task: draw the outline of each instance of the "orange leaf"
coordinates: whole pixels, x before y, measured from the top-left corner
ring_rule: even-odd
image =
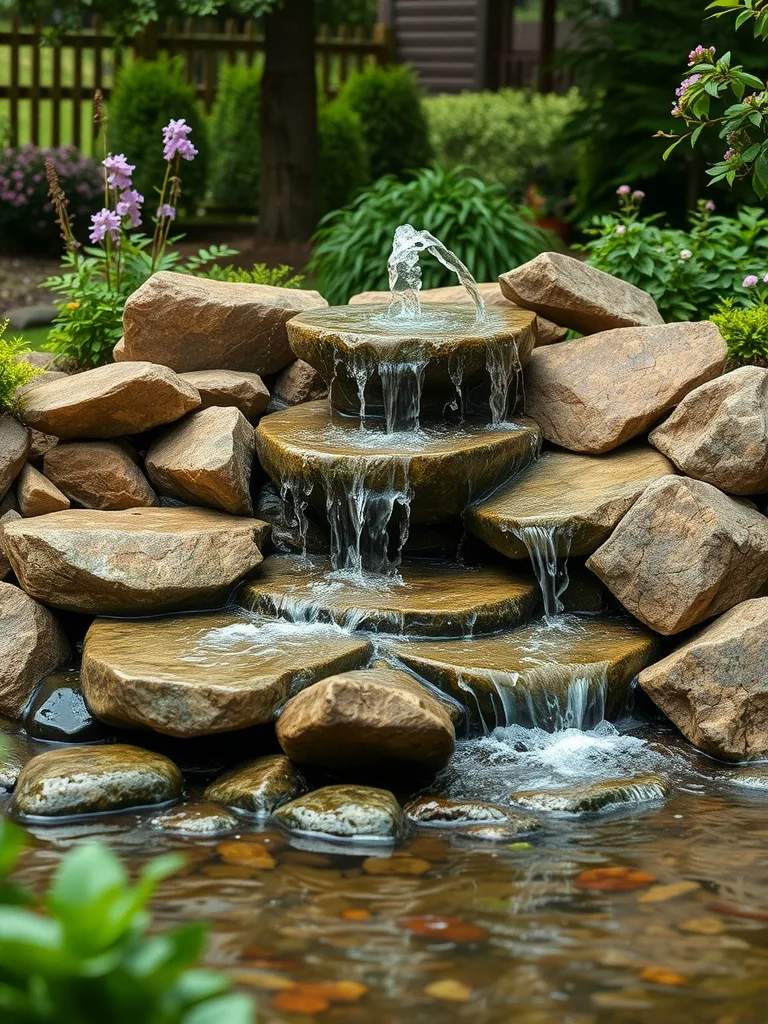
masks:
[[[485,929],[478,926],[467,924],[460,918],[429,915],[423,915],[400,919],[399,925],[419,936],[437,941],[447,941],[457,943],[466,943],[480,941],[486,938],[488,933]]]
[[[468,1002],[472,993],[472,989],[467,985],[455,979],[439,979],[426,986],[424,990],[425,994],[434,998],[451,1002]]]
[[[341,915],[343,919],[350,921],[359,922],[369,920],[372,916],[371,911],[361,908],[350,908],[343,911]]]
[[[642,980],[657,984],[669,986],[680,986],[688,984],[688,979],[681,975],[669,969],[662,966],[649,966],[644,968],[640,971],[639,976]]]
[[[330,1007],[330,1001],[318,995],[304,992],[301,986],[297,986],[278,993],[272,998],[272,1005],[277,1009],[289,1013],[309,1014],[322,1013]]]
[[[617,866],[588,869],[580,873],[575,880],[575,884],[579,889],[602,891],[632,891],[649,886],[656,882],[656,877],[646,872],[624,867]]]
[[[387,858],[369,858],[363,861],[362,868],[367,874],[376,875],[421,875],[432,869],[429,861],[417,858],[405,856],[394,856]]]
[[[270,870],[276,868],[276,861],[262,844],[256,843],[248,843],[240,841],[226,841],[218,844],[216,849],[219,855],[226,863],[242,865],[258,870]]]
[[[361,983],[351,980],[344,980],[335,982],[326,981],[314,983],[298,983],[297,989],[307,996],[315,996],[331,1003],[353,1003],[359,1001],[368,991],[368,987]]]

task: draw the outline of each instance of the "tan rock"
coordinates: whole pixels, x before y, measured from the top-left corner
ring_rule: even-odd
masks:
[[[28,426],[63,439],[84,437],[109,438],[138,433],[175,420],[200,405],[200,398],[197,391],[166,367],[146,362],[132,362],[106,365],[81,373],[38,385],[28,395],[22,407],[22,419]]]
[[[265,410],[270,398],[269,391],[258,374],[232,370],[218,369],[210,369],[183,373],[179,376],[197,390],[201,398],[201,410],[213,407],[235,407],[251,422],[255,422]]]
[[[591,556],[587,565],[634,616],[664,635],[678,633],[761,593],[768,580],[768,520],[746,502],[734,500],[707,483],[671,475],[651,484],[622,520],[608,541]]]
[[[21,514],[13,509],[9,509],[0,516],[0,580],[5,579],[11,572],[11,566],[6,554],[3,539],[3,533],[4,525],[13,521],[21,518]]]
[[[35,757],[26,764],[19,777],[13,800],[14,810],[24,816],[55,817],[104,812],[163,803],[178,799],[181,793],[183,782],[181,773],[174,763],[160,754],[125,744],[100,746],[77,745],[69,748],[51,750]]]
[[[306,791],[307,785],[299,770],[281,753],[262,757],[238,766],[225,773],[208,786],[204,793],[204,799],[255,814],[271,814],[280,806],[296,798]]]
[[[523,308],[532,310],[561,326],[587,334],[614,328],[659,325],[663,320],[652,297],[638,288],[572,257],[557,252],[546,252],[498,278],[503,295]]]
[[[569,450],[592,453],[606,452],[645,432],[695,388],[723,372],[728,350],[719,331],[712,323],[702,322],[611,330],[576,341],[534,350],[526,371],[526,412],[540,425],[544,438]]]
[[[17,487],[17,497],[22,517],[33,517],[68,509],[70,505],[70,501],[55,484],[31,465],[26,463],[19,475]]]
[[[344,673],[324,679],[293,697],[284,708],[277,722],[277,736],[282,749],[293,762],[331,770],[366,768],[387,770],[401,769],[434,771],[444,766],[452,755],[455,743],[454,726],[448,714],[426,689],[406,673],[390,669],[369,669]]]
[[[225,600],[232,586],[262,561],[259,546],[266,537],[267,525],[258,520],[235,518],[209,510],[189,508],[139,508],[123,511],[69,510],[30,520],[18,520],[5,525],[3,537],[7,555],[24,591],[52,606],[91,614],[136,615],[210,606]]]
[[[669,787],[663,779],[653,774],[627,779],[610,779],[587,785],[573,786],[556,790],[544,790],[516,792],[511,795],[512,802],[529,810],[573,814],[593,813],[626,804],[633,804],[661,801],[667,796]]]
[[[60,626],[49,610],[33,600],[17,587],[6,583],[0,583],[0,649],[4,653],[0,662],[0,713],[14,719],[20,716],[40,680],[70,657],[70,646]]]
[[[293,361],[285,328],[285,322],[298,313],[328,305],[318,292],[261,285],[223,282],[170,272],[158,272],[147,280],[126,302],[123,318],[125,358],[159,362],[179,372],[209,369],[231,369],[263,374],[276,373]]]
[[[132,447],[125,442],[91,441],[60,444],[46,454],[44,462],[45,474],[73,501],[86,508],[108,511],[157,505],[157,497],[138,465],[138,458]]]
[[[669,460],[643,444],[600,456],[582,455],[558,451],[546,451],[536,461],[490,495],[470,507],[464,518],[469,530],[499,552],[510,558],[527,558],[529,545],[535,546],[538,538],[551,535],[559,557],[589,555],[607,539],[617,524],[650,483],[661,477],[676,472]]]
[[[729,761],[768,758],[768,645],[765,640],[768,629],[768,597],[743,602],[732,608],[665,658],[643,670],[639,678],[640,686],[692,743],[712,756]]]
[[[670,417],[653,431],[649,438],[650,442],[666,455],[688,476],[705,481],[731,494],[745,495],[768,491],[768,369],[754,366],[744,366],[702,385],[686,395]]]
[[[297,359],[280,373],[275,382],[273,392],[275,399],[290,406],[327,397],[328,393],[328,388],[320,372],[303,360]]]
[[[279,808],[275,814],[276,820],[289,831],[315,835],[321,838],[361,840],[397,840],[403,828],[403,817],[399,804],[391,792],[377,788],[349,785],[336,785],[321,788],[305,795]]]
[[[25,463],[30,450],[30,438],[29,433],[11,414],[0,414],[0,500],[4,497]]]
[[[150,448],[145,459],[146,470],[154,486],[161,494],[192,504],[219,509],[237,515],[251,515],[253,510],[250,492],[250,479],[255,449],[254,429],[242,413],[236,408],[211,407],[194,414],[164,433]]]
[[[263,619],[235,609],[193,616],[125,621],[97,619],[86,635],[81,674],[83,692],[92,711],[102,720],[115,725],[148,728],[173,736],[188,737],[231,731],[270,721],[292,692],[328,675],[358,667],[367,661],[371,648],[368,641],[319,624],[296,625],[277,620]]]
[[[114,347],[112,352],[113,358],[115,362],[120,362],[128,360],[125,354],[125,345],[124,338],[121,338]]]

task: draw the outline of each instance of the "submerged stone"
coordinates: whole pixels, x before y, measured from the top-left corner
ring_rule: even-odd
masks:
[[[728,776],[727,780],[728,784],[749,789],[768,791],[768,766],[755,766],[739,769]]]
[[[377,788],[349,785],[335,785],[322,788],[299,798],[276,810],[274,817],[288,831],[331,839],[394,841],[399,837],[403,827],[402,810],[391,792]]]
[[[518,805],[534,811],[555,812],[572,814],[591,813],[619,805],[656,801],[664,799],[669,791],[665,781],[657,776],[649,775],[626,780],[608,780],[585,786],[553,791],[518,792],[511,795],[513,802]]]
[[[452,836],[463,840],[493,842],[513,843],[520,837],[537,831],[542,827],[542,823],[536,817],[511,812],[504,823],[490,824],[478,824],[461,826],[452,831]]]
[[[404,807],[404,812],[407,818],[415,823],[427,825],[470,825],[506,822],[510,816],[509,809],[490,803],[472,800],[453,800],[438,796],[423,796],[410,801]]]
[[[29,520],[18,520],[4,525],[3,540],[7,556],[25,591],[55,607],[92,614],[135,615],[216,605],[226,600],[232,586],[262,561],[259,547],[267,535],[268,525],[256,519],[237,518],[211,510],[192,508],[136,508],[122,511],[104,511],[73,509]]]
[[[389,669],[369,669],[333,675],[305,689],[288,702],[277,721],[277,739],[291,761],[331,770],[363,769],[381,771],[410,770],[434,771],[444,766],[452,755],[455,743],[454,726],[448,713],[427,689],[406,673]]]
[[[229,833],[242,827],[242,822],[236,815],[229,813],[225,810],[212,804],[191,802],[169,809],[151,820],[150,825],[154,830],[201,838]]]
[[[83,691],[91,711],[108,724],[152,729],[171,736],[190,737],[237,730],[270,721],[292,692],[334,673],[360,667],[369,659],[371,643],[330,625],[296,624],[259,617],[240,610],[213,613],[129,621],[97,619],[86,634],[81,672]]]
[[[490,495],[470,507],[465,517],[469,530],[499,552],[510,558],[528,558],[530,546],[536,543],[538,530],[551,534],[553,547],[559,557],[590,555],[601,545],[649,484],[663,476],[676,473],[672,463],[653,449],[644,445],[629,447],[601,456],[583,455],[560,451],[547,451],[523,471]]]
[[[214,780],[205,790],[204,799],[255,814],[271,814],[279,807],[299,797],[307,788],[305,780],[300,772],[283,753],[264,756],[237,766]]]
[[[8,735],[0,732],[0,793],[7,793],[13,790],[24,766],[37,752],[31,742],[17,735]]]
[[[360,577],[337,580],[332,577],[330,560],[319,557],[274,556],[265,560],[256,579],[244,585],[239,594],[240,603],[254,611],[295,621],[332,621],[346,628],[378,632],[426,636],[449,636],[488,632],[510,627],[530,618],[538,602],[538,588],[534,580],[501,568],[468,566],[424,559],[403,560],[394,576],[368,574]]]
[[[54,673],[46,677],[35,693],[24,715],[23,724],[27,735],[38,739],[62,742],[93,742],[105,739],[114,734],[95,718],[86,704],[80,685],[80,674],[77,669]]]
[[[17,813],[24,816],[55,817],[106,812],[163,803],[179,798],[182,788],[182,776],[175,764],[166,757],[134,746],[116,744],[90,747],[81,746],[48,751],[35,757],[27,763],[21,773],[14,793],[13,806]]]
[[[652,657],[657,645],[651,634],[637,624],[621,619],[565,615],[552,622],[544,620],[490,636],[450,640],[401,640],[392,645],[393,654],[404,664],[466,706],[469,714],[489,727],[517,724],[548,729],[585,728],[605,718],[615,718],[624,706],[632,680]]]

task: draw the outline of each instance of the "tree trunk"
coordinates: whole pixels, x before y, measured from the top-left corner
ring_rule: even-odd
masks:
[[[318,192],[317,89],[316,85],[313,0],[284,0],[283,4],[265,17],[265,61],[261,92],[261,178],[259,236],[270,242],[306,242],[316,227],[318,216]]]

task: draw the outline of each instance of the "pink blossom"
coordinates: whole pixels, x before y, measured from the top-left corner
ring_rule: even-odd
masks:
[[[91,227],[90,240],[93,245],[104,240],[107,235],[111,238],[113,242],[118,242],[120,235],[120,217],[117,212],[104,208],[91,217]]]
[[[713,62],[716,51],[715,46],[705,47],[700,44],[689,53],[688,60],[689,66],[705,61]]]
[[[629,185],[624,184],[618,187],[615,193],[620,196],[629,195],[632,191]]]
[[[723,155],[722,159],[727,162],[736,155],[735,149],[729,148]]]
[[[117,212],[120,217],[128,216],[132,227],[138,227],[141,223],[141,206],[144,201],[144,196],[135,190],[127,189],[120,194],[120,198],[116,207]]]
[[[755,275],[747,275],[744,279],[742,283],[743,287],[748,288],[753,287],[758,284],[758,277]]]
[[[645,198],[645,193],[640,190],[635,190],[632,194],[633,200],[640,201]]]
[[[698,73],[690,76],[682,81],[676,92],[676,96],[681,99],[685,94],[695,83],[701,79],[702,75]]]
[[[620,237],[624,235],[626,231],[626,226],[620,223],[615,230],[615,234]]]
[[[128,189],[131,185],[131,178],[132,174],[135,169],[135,165],[130,165],[123,154],[114,155],[110,154],[103,160],[103,166],[107,169],[108,173],[107,181],[109,186],[115,189]]]
[[[162,130],[164,147],[163,156],[166,161],[170,161],[177,155],[190,162],[197,154],[197,150],[187,137],[192,131],[191,126],[187,125],[185,119],[171,120]]]
[[[716,208],[716,205],[713,200],[708,200],[705,204],[704,209],[708,212],[714,212]]]
[[[176,210],[171,204],[163,204],[158,207],[156,216],[160,219],[166,217],[173,221],[176,216]]]

